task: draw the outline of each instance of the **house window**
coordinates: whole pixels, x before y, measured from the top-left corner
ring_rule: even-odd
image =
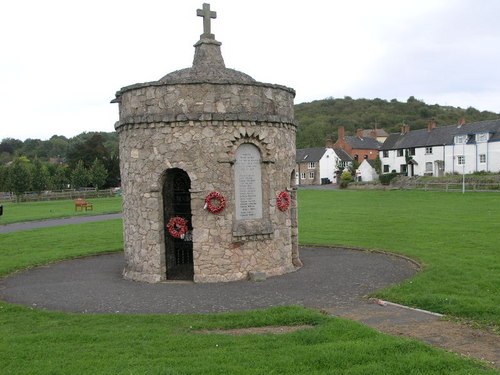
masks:
[[[486,154],[479,154],[479,162],[482,163],[486,163]]]
[[[458,163],[458,165],[464,165],[465,163],[465,156],[461,155],[457,157]]]
[[[425,172],[427,173],[431,173],[432,175],[433,169],[433,163],[431,162],[426,162],[425,167]]]
[[[415,156],[415,148],[409,148],[409,155],[411,156]]]
[[[383,150],[383,157],[385,158],[389,157],[389,151],[387,150]]]
[[[405,164],[401,164],[400,167],[400,173],[404,173],[403,174],[407,173],[407,165]]]
[[[309,172],[309,179],[314,179],[315,173],[313,172]]]
[[[459,135],[455,136],[455,144],[462,144],[466,143],[467,139],[467,136],[465,135]]]
[[[308,165],[308,169],[314,169],[316,166],[316,162],[309,162]]]
[[[397,151],[397,155],[398,157],[402,157],[404,153],[403,154],[403,149],[398,149]]]
[[[484,142],[488,141],[488,133],[478,133],[480,134],[476,134],[475,137],[476,142]]]
[[[433,152],[433,148],[431,147],[426,147],[425,150],[425,154],[432,154]]]
[[[306,177],[306,173],[305,172],[301,172],[300,177],[301,179],[305,179]]]
[[[384,173],[388,173],[389,171],[389,165],[383,165],[383,171]]]

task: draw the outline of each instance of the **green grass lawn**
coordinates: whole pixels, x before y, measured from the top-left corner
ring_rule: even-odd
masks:
[[[0,225],[18,222],[32,221],[36,220],[60,218],[83,215],[92,215],[121,212],[122,197],[111,197],[107,198],[91,198],[86,200],[93,204],[93,211],[75,211],[74,200],[59,200],[47,201],[14,203],[10,202],[2,203],[4,207],[2,216],[0,216]]]
[[[377,293],[379,297],[396,302],[454,316],[473,320],[482,324],[492,324],[497,331],[500,326],[500,195],[495,193],[471,193],[467,194],[453,193],[409,191],[332,191],[300,190],[299,214],[300,242],[304,244],[332,244],[385,250],[406,255],[421,262],[425,270],[412,279]]]
[[[69,225],[2,234],[0,236],[0,277],[17,270],[48,263],[53,261],[107,252],[121,251],[123,248],[122,219],[99,222],[94,222],[77,225]]]
[[[354,322],[326,316],[318,312],[297,307],[283,307],[250,312],[218,314],[181,315],[68,314],[42,311],[0,302],[0,361],[2,374],[496,374],[500,373],[481,364],[408,339],[387,336]],[[456,279],[467,273],[469,268],[478,269],[477,253],[445,246],[447,237],[457,236],[457,229],[442,237],[438,227],[445,230],[460,220],[459,207],[468,209],[467,218],[483,205],[481,197],[465,197],[457,202],[463,196],[449,194],[393,192],[342,192],[300,191],[301,242],[306,243],[344,244],[404,252],[425,263],[427,269],[412,281],[391,289],[383,294],[395,299],[408,293],[425,296],[425,287],[447,290],[447,298],[459,299],[462,292]],[[119,251],[122,245],[121,220],[110,221],[10,233],[0,235],[0,276],[19,269],[60,259],[102,252]],[[315,328],[281,335],[238,335],[202,334],[198,330],[289,325],[311,324]],[[440,220],[434,215],[412,213],[411,206],[438,211],[444,207],[454,207],[455,214],[442,215]],[[488,234],[493,226],[485,219],[475,224],[469,221],[468,232]],[[498,218],[498,198],[494,195],[482,195],[492,201],[486,207],[492,210],[490,219]],[[451,281],[434,273],[446,272],[446,263],[453,270],[463,268]],[[481,254],[490,254],[489,268],[493,268],[498,260],[492,248],[488,246]],[[439,249],[429,250],[422,241],[435,242],[437,234],[442,238]],[[456,252],[456,258],[469,254],[468,260],[460,263],[456,260],[443,259]],[[428,225],[414,222],[432,217],[434,221]],[[478,302],[491,306],[485,297],[477,296]],[[376,221],[383,221],[388,225],[377,229]],[[418,232],[425,227],[427,236]],[[479,313],[476,319],[484,319],[484,315]],[[374,216],[365,216],[364,211],[370,212]],[[382,213],[376,208],[380,206],[385,209]],[[450,241],[455,248],[458,241]]]

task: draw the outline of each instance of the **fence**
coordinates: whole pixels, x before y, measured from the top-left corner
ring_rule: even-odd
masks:
[[[407,182],[403,188],[406,189],[416,189],[428,191],[428,190],[443,191],[463,191],[463,186],[462,182],[433,182],[413,181],[411,182]],[[465,182],[465,191],[474,192],[500,192],[500,183]]]
[[[27,192],[20,196],[20,202],[38,201],[61,200],[65,199],[70,200],[78,198],[96,198],[113,196],[117,194],[117,190],[115,189],[96,190],[92,188],[85,188],[87,189],[75,190],[46,191],[39,194],[35,192]],[[0,193],[0,202],[13,202],[17,201],[16,195],[12,193]]]

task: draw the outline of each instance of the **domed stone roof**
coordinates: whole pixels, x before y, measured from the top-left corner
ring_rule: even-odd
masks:
[[[256,82],[252,77],[242,72],[225,67],[224,61],[221,52],[220,47],[221,43],[211,39],[202,39],[195,44],[195,54],[192,67],[172,72],[160,79],[159,82],[167,84],[190,83],[201,83],[205,82],[210,83],[252,83]]]

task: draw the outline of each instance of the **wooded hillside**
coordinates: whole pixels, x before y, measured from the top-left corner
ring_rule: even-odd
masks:
[[[308,103],[302,103],[295,106],[295,118],[299,125],[297,135],[297,148],[316,147],[324,145],[326,138],[337,139],[337,130],[339,126],[344,126],[347,135],[353,135],[358,128],[368,129],[376,127],[385,129],[389,133],[399,131],[403,122],[409,125],[411,130],[419,129],[425,127],[430,119],[434,119],[439,126],[455,124],[462,118],[469,122],[500,118],[500,114],[486,111],[479,111],[471,107],[465,109],[450,106],[428,105],[412,96],[405,102],[400,102],[395,99],[390,101],[379,99],[353,99],[349,97],[319,100]]]

